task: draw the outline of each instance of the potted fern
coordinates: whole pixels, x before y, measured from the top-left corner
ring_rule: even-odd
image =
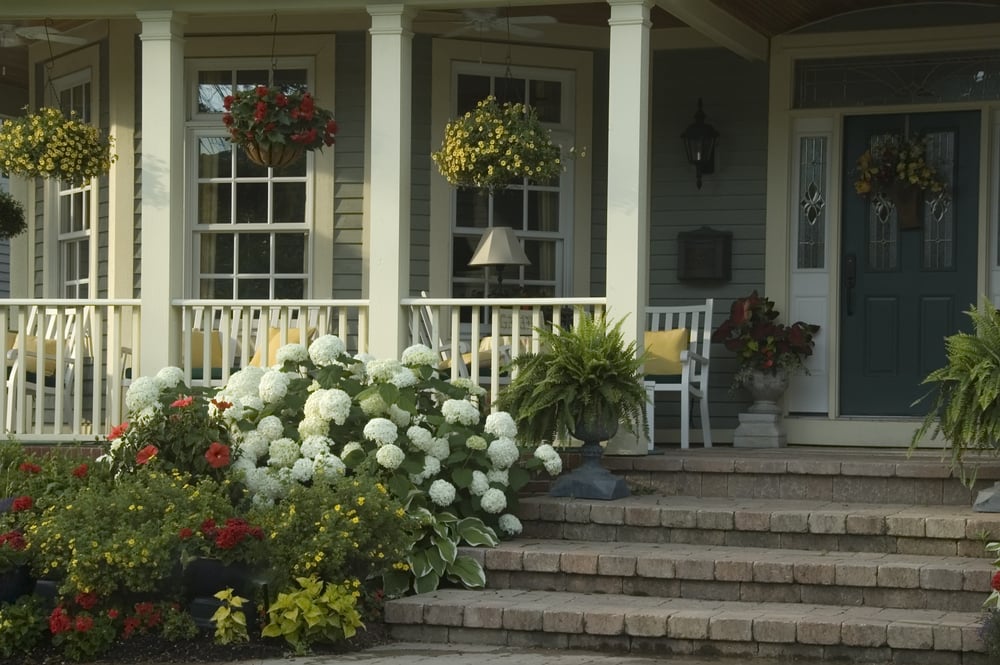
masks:
[[[940,436],[950,445],[953,468],[961,469],[965,454],[970,450],[996,455],[1000,452],[1000,314],[987,300],[979,307],[968,312],[974,328],[974,333],[959,332],[945,339],[947,364],[929,374],[922,383],[936,385],[936,394],[933,390],[923,398],[933,396],[933,404],[921,425],[913,435],[911,449],[929,432],[934,436]],[[973,509],[983,512],[1000,512],[1000,484],[979,493]],[[975,479],[975,474],[968,477],[962,476],[970,485]]]
[[[552,496],[572,496],[580,498],[613,499],[624,497],[629,493],[623,479],[614,476],[600,465],[601,450],[600,442],[612,438],[622,422],[631,433],[638,435],[646,428],[646,394],[642,379],[643,357],[637,353],[636,342],[625,343],[621,331],[622,321],[610,322],[603,316],[595,318],[585,314],[572,328],[539,329],[541,351],[518,356],[510,365],[515,377],[498,396],[498,407],[513,414],[522,439],[531,442],[553,441],[568,433],[585,442],[580,452],[584,463],[573,472],[558,479],[551,491]]]

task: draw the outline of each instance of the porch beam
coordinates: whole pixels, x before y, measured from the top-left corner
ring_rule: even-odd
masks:
[[[678,19],[718,44],[747,59],[767,62],[769,54],[769,39],[714,3],[703,0],[655,0],[657,5]]]
[[[650,65],[650,0],[608,0],[611,7],[610,28],[609,106],[607,205],[607,267],[606,280],[608,315],[610,319],[628,318],[622,329],[626,342],[641,341],[644,324],[640,315],[644,311],[647,300],[650,205],[649,195]]]
[[[398,357],[408,337],[408,320],[399,301],[409,295],[410,251],[410,162],[412,74],[412,12],[402,4],[386,4],[367,7],[371,17],[370,144],[369,184],[370,228],[368,239],[368,298],[370,302],[369,338],[371,354],[381,357]]]
[[[183,174],[184,120],[184,58],[183,28],[186,16],[168,11],[150,11],[136,14],[141,23],[142,115],[141,252],[141,347],[137,372],[151,374],[168,365],[178,365],[180,321],[170,301],[182,296],[184,255]]]

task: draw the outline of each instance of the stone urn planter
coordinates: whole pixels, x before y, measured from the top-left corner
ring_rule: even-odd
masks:
[[[781,414],[781,409],[777,403],[787,390],[789,383],[789,372],[783,368],[775,371],[753,370],[750,374],[744,386],[753,399],[753,404],[748,410],[752,413],[762,413]]]
[[[778,402],[789,386],[789,372],[783,368],[775,371],[752,370],[743,385],[754,400],[747,412],[739,415],[740,424],[734,432],[733,447],[783,447],[787,445],[787,437],[783,424],[783,414]]]

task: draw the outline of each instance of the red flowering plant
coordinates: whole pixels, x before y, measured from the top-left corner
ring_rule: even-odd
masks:
[[[181,561],[185,565],[197,557],[216,559],[225,564],[240,563],[252,565],[263,562],[266,546],[263,529],[240,517],[229,517],[224,519],[207,518],[195,527],[186,526],[178,529],[177,536],[182,548]]]
[[[309,92],[301,92],[290,87],[260,85],[253,88],[239,91],[224,100],[223,122],[229,131],[232,142],[244,146],[255,144],[263,149],[278,145],[292,145],[310,151],[333,145],[338,127],[330,111],[316,105],[314,98]]]
[[[742,365],[734,376],[733,389],[737,388],[747,381],[751,372],[758,371],[776,373],[780,370],[791,371],[804,370],[804,359],[813,354],[814,337],[819,330],[819,326],[798,321],[790,325],[776,322],[779,315],[772,300],[760,296],[755,289],[750,296],[733,301],[730,311],[730,316],[713,332],[712,341],[724,344],[727,349],[736,353]]]

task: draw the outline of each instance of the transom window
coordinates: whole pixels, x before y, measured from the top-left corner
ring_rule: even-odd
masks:
[[[495,274],[490,276],[489,295],[548,297],[563,295],[566,284],[570,283],[570,261],[567,253],[570,225],[570,191],[572,162],[563,155],[568,170],[558,179],[543,185],[527,179],[491,196],[472,190],[460,189],[455,192],[452,259],[452,293],[454,297],[482,297],[486,292],[486,276],[482,268],[467,266],[484,231],[495,226],[506,226],[514,229],[531,263],[525,266],[504,267],[503,294],[496,293]],[[502,67],[470,64],[458,66],[455,81],[455,117],[475,108],[478,101],[491,94],[501,102],[522,102],[532,106],[545,126],[552,130],[555,142],[569,146],[573,141],[573,120],[571,98],[572,79],[570,73],[541,70],[519,70],[513,74]]]
[[[309,264],[312,218],[311,205],[312,158],[308,156],[283,168],[267,168],[250,161],[241,149],[230,142],[221,120],[226,95],[261,85],[277,85],[289,92],[306,90],[310,73],[305,66],[271,70],[265,67],[224,67],[206,63],[193,72],[194,91],[188,137],[189,152],[194,158],[191,180],[195,287],[198,297],[216,299],[302,299],[310,294]]]

